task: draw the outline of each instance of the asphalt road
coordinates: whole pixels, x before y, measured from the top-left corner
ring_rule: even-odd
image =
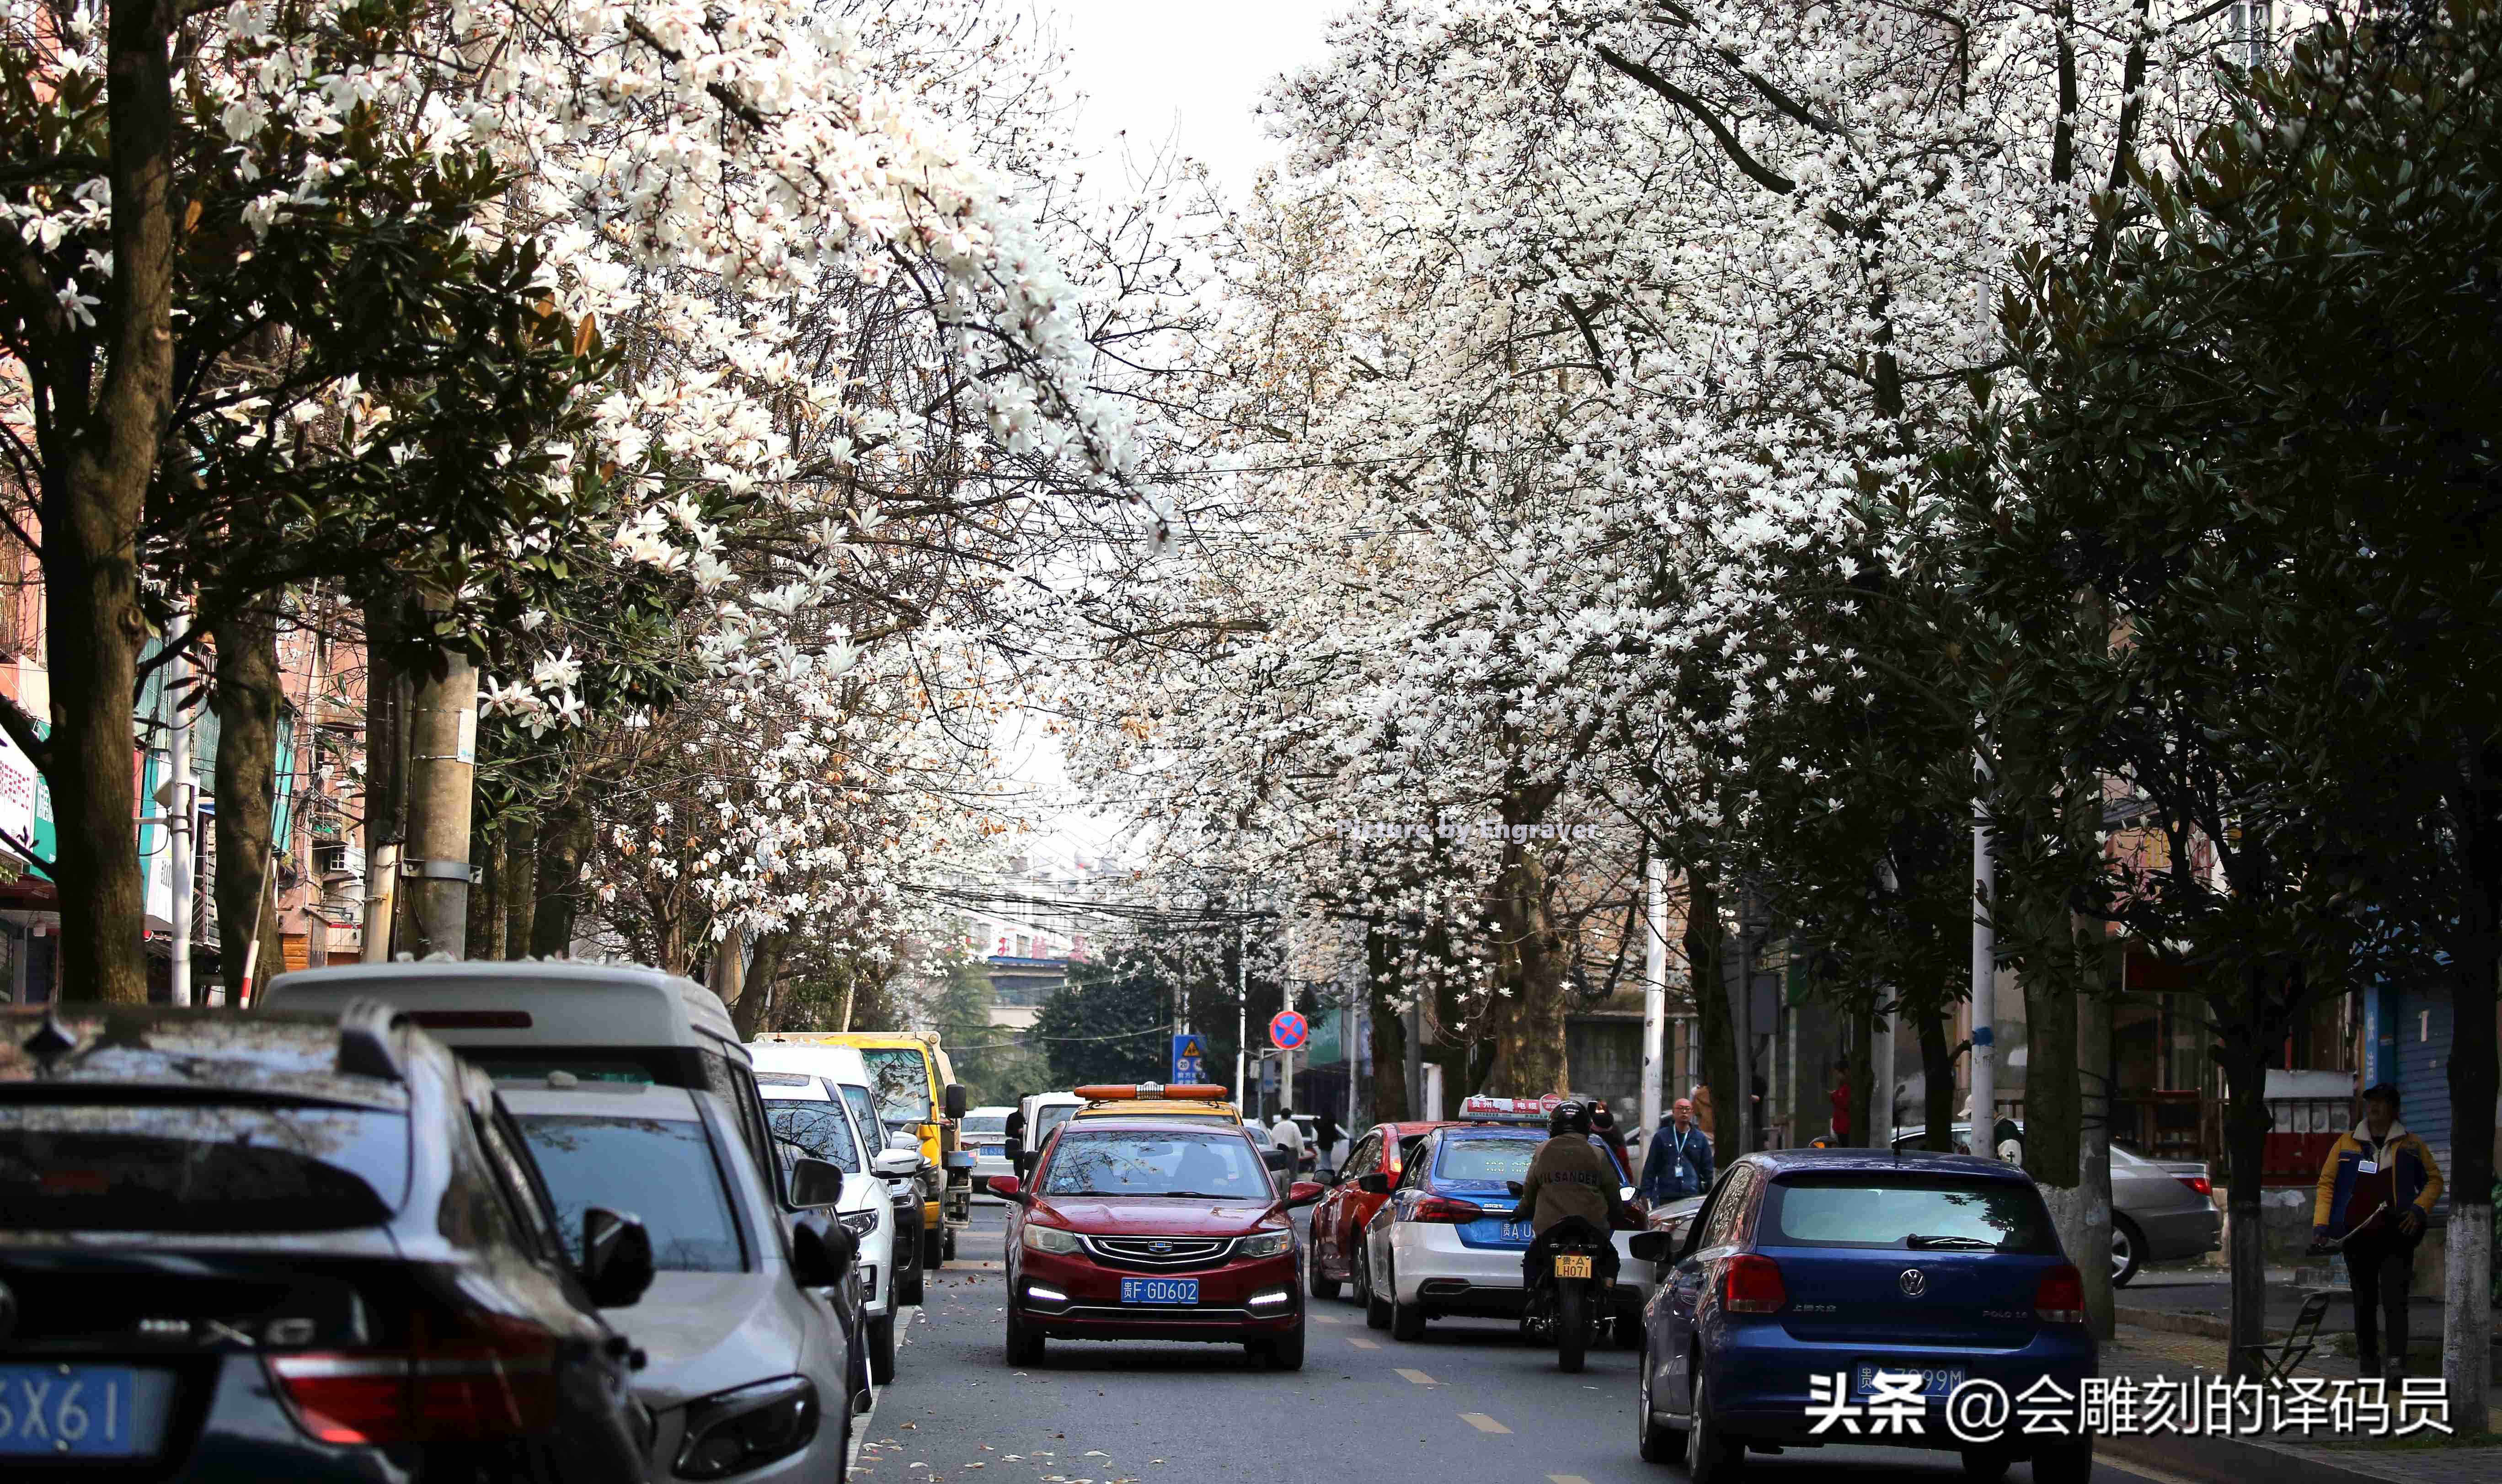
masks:
[[[1295,1374],[1257,1369],[1235,1346],[1051,1342],[1044,1366],[1015,1370],[1004,1362],[1001,1303],[1003,1217],[998,1207],[979,1204],[960,1261],[930,1276],[926,1303],[903,1332],[897,1377],[860,1425],[855,1478],[885,1484],[1198,1484],[1228,1479],[1330,1484],[1683,1484],[1681,1468],[1646,1466],[1637,1457],[1631,1414],[1637,1356],[1595,1350],[1583,1375],[1560,1374],[1551,1351],[1525,1346],[1507,1324],[1437,1320],[1421,1344],[1402,1344],[1367,1328],[1352,1302],[1310,1300],[1306,1369]],[[1856,1446],[1751,1458],[1748,1473],[1763,1484],[1821,1484],[1848,1473],[1854,1484],[1953,1484],[1963,1476],[1955,1457]],[[2095,1484],[2187,1484],[2187,1480],[2102,1466]],[[2009,1484],[2030,1484],[2028,1467],[2017,1464]]]

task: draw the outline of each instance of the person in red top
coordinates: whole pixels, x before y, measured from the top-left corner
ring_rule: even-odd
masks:
[[[1832,1127],[1835,1144],[1846,1147],[1850,1142],[1852,1125],[1850,1112],[1851,1093],[1847,1057],[1836,1059],[1835,1067],[1837,1083],[1831,1094]]]

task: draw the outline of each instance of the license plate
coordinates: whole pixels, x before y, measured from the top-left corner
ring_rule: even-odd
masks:
[[[1589,1279],[1593,1277],[1593,1260],[1589,1255],[1558,1254],[1554,1261],[1554,1275],[1559,1278]]]
[[[1920,1395],[1926,1399],[1944,1399],[1964,1382],[1967,1373],[1964,1367],[1931,1367],[1861,1362],[1854,1372],[1854,1391],[1861,1397],[1874,1396],[1876,1389],[1876,1377],[1881,1372],[1897,1382],[1897,1393],[1903,1390],[1899,1379],[1915,1375],[1921,1378]]]
[[[0,1456],[86,1457],[129,1457],[141,1451],[134,1425],[135,1372],[123,1367],[92,1366],[0,1366]]]
[[[1004,1146],[981,1146],[980,1153],[983,1158],[994,1159],[1003,1158],[1005,1153]]]
[[[1531,1224],[1524,1222],[1505,1222],[1501,1225],[1499,1239],[1505,1242],[1515,1242],[1526,1243],[1534,1240],[1535,1232]]]
[[[1124,1278],[1122,1282],[1122,1302],[1127,1303],[1169,1305],[1196,1305],[1200,1297],[1200,1281],[1196,1279],[1168,1279]]]

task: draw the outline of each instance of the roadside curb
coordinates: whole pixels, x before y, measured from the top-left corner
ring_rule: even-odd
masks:
[[[2199,1484],[2238,1484],[2245,1479],[2261,1478],[2280,1484],[2386,1484],[2383,1475],[2346,1468],[2303,1451],[2248,1439],[2209,1436],[2129,1434],[2098,1436],[2095,1441],[2096,1456],[2124,1467],[2134,1462]]]
[[[2230,1340],[2229,1322],[2203,1315],[2196,1315],[2126,1305],[2114,1305],[2115,1323],[2161,1332]]]

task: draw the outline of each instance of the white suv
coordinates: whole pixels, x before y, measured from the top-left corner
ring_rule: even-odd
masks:
[[[892,1381],[896,1367],[896,1327],[902,1302],[913,1296],[898,1289],[897,1224],[886,1181],[899,1171],[907,1175],[919,1163],[918,1154],[888,1153],[882,1126],[862,1126],[855,1103],[842,1093],[846,1080],[864,1091],[868,1082],[857,1049],[758,1042],[749,1046],[774,1135],[811,1157],[828,1160],[849,1175],[864,1173],[868,1178],[845,1180],[838,1220],[858,1238],[863,1333],[870,1376],[880,1386]]]

